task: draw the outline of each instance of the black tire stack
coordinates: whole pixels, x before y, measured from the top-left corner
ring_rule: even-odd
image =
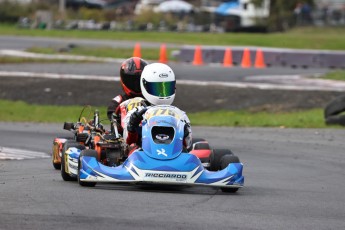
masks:
[[[343,95],[336,98],[327,104],[324,110],[324,114],[325,122],[327,125],[340,125],[345,126],[345,114],[342,112],[345,112],[345,95]]]

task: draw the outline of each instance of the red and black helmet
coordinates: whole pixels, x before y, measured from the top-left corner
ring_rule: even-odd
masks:
[[[131,57],[123,62],[120,69],[120,78],[121,84],[125,93],[129,96],[132,97],[138,96],[142,96],[140,85],[140,80],[141,74],[144,68],[148,63],[144,60],[138,57]]]

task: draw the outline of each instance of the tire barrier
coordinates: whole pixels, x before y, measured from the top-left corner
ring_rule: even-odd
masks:
[[[345,112],[345,95],[341,95],[333,100],[327,104],[324,110],[324,114],[325,122],[327,125],[340,125],[345,126],[345,113],[342,112]]]
[[[271,48],[243,47],[228,47],[206,46],[203,47],[199,46],[184,46],[176,56],[178,61],[202,64],[220,63],[224,65],[225,55],[229,55],[227,52],[231,51],[232,64],[235,66],[241,66],[245,68],[253,67],[257,68],[274,67],[309,68],[334,68],[338,69],[345,68],[345,51],[306,50],[280,49]],[[254,61],[254,65],[250,64]],[[226,66],[230,66],[228,62]]]

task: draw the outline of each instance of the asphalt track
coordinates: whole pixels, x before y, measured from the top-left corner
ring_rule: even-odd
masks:
[[[271,77],[279,80],[279,76],[292,76],[301,75],[312,76],[322,74],[330,71],[326,69],[301,69],[283,68],[277,67],[273,68],[259,69],[252,68],[244,69],[239,67],[229,68],[225,68],[218,65],[212,66],[208,65],[204,66],[196,66],[186,63],[178,63],[170,62],[169,65],[173,69],[178,80],[212,81],[223,82],[258,82],[254,77],[260,77],[260,82],[264,82],[271,79],[264,80],[261,76],[271,76]],[[113,76],[119,76],[119,70],[120,62],[118,63],[47,63],[43,64],[39,63],[3,64],[0,65],[0,71],[34,72],[47,73],[67,74],[86,75]],[[294,78],[289,81],[292,82]]]
[[[293,75],[303,75],[314,76],[330,71],[326,69],[298,69],[279,67],[260,69],[251,68],[247,69],[239,68],[219,68],[219,64],[214,67],[208,65],[194,67],[188,64],[168,62],[175,72],[177,79],[203,81],[212,81],[239,82],[243,81],[254,82],[258,81],[250,77],[255,76],[262,76]],[[99,46],[114,47],[112,48],[120,47],[133,48],[137,41],[132,41],[84,39],[62,38],[33,37],[21,36],[8,36],[0,35],[0,50],[4,49],[9,50],[24,50],[31,47],[65,47],[71,44],[83,46],[90,46],[95,47]],[[34,72],[38,70],[42,73],[77,74],[99,75],[114,76],[118,76],[118,70],[120,63],[84,63],[78,64],[74,63],[40,64],[22,64],[16,64],[0,65],[0,71],[15,71]],[[142,47],[151,48],[159,48],[160,43],[154,42],[140,42]],[[168,47],[177,49],[183,46],[178,44],[166,44]],[[145,59],[145,53],[141,54]],[[157,60],[150,60],[151,63]],[[260,79],[261,83],[264,80]]]
[[[335,229],[345,229],[344,166],[345,130],[337,129],[303,129],[227,128],[193,127],[194,135],[207,138],[213,147],[229,147],[238,155],[244,164],[245,186],[236,195],[226,194],[214,189],[199,187],[187,188],[141,187],[126,185],[100,184],[93,188],[84,188],[73,182],[63,182],[59,172],[53,169],[49,158],[40,158],[28,160],[0,161],[0,229],[179,229]],[[55,135],[67,134],[61,130],[61,124],[54,125],[42,124],[23,124],[0,123],[0,146],[50,153],[51,142]]]
[[[136,41],[132,41],[122,40],[124,41],[116,40],[105,40],[87,39],[65,38],[58,38],[40,37],[18,36],[4,35],[0,35],[0,49],[7,49],[24,50],[28,48],[35,47],[58,47],[62,48],[72,44],[75,45],[95,47],[111,47],[115,48],[117,47],[132,48],[136,45]],[[155,48],[159,47],[159,44],[154,42],[140,42],[142,47],[151,48]],[[181,45],[166,43],[167,47],[176,48],[181,47]]]
[[[0,160],[0,229],[162,229],[345,229],[345,224],[344,167],[345,129],[290,129],[268,128],[225,128],[193,127],[194,136],[207,138],[214,148],[231,148],[244,164],[245,187],[233,195],[225,194],[218,190],[200,187],[186,188],[142,187],[123,185],[99,185],[94,188],[83,188],[72,182],[64,182],[61,178],[59,171],[54,170],[48,157],[50,153],[52,140],[57,135],[66,135],[60,124],[0,123],[0,148],[9,150],[17,149],[27,150],[38,153],[31,155],[28,151],[21,153],[29,158],[34,156],[38,158],[19,160]],[[257,76],[260,82],[270,80],[261,77],[271,75],[312,75],[328,71],[311,69],[266,69],[262,70],[250,69],[205,67],[187,67],[178,63],[173,68],[181,80],[211,80],[223,82],[236,81],[258,81],[249,76]],[[50,72],[55,73],[112,75],[117,72],[118,64],[107,63],[90,65],[90,64],[68,64],[0,65],[0,71]],[[55,45],[60,39],[27,38],[20,41],[14,37],[7,37],[5,42],[0,36],[0,48],[24,49],[35,44],[50,46],[50,42]],[[101,45],[98,41],[93,45]],[[134,44],[128,43],[128,48]],[[47,153],[43,158],[41,153]],[[68,40],[64,45],[72,42]],[[195,75],[197,69],[199,74]]]

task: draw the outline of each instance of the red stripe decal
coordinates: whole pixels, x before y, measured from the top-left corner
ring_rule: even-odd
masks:
[[[136,66],[136,70],[140,70],[141,61],[140,58],[136,57],[133,58],[133,59]]]

